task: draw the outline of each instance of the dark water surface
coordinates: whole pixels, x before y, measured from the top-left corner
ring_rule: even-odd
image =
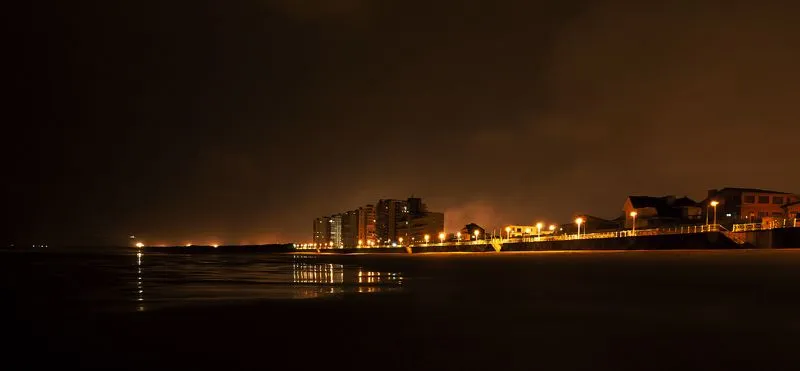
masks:
[[[0,275],[3,298],[8,298],[6,336],[15,340],[5,348],[10,369],[36,369],[56,360],[60,366],[87,369],[316,369],[323,367],[342,369],[633,369],[793,369],[800,366],[800,250],[536,253],[392,255],[358,255],[198,254],[190,255],[138,254],[129,250],[71,252],[0,252]]]

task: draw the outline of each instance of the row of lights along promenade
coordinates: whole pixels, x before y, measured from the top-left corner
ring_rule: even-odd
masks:
[[[544,225],[541,221],[535,225],[537,235],[533,235],[533,228],[527,228],[522,236],[511,236],[512,227],[505,227],[505,239],[502,234],[494,235],[481,235],[480,230],[475,230],[471,236],[464,236],[460,231],[455,234],[456,239],[452,241],[445,241],[448,235],[444,232],[438,233],[438,242],[431,243],[432,237],[428,234],[424,235],[424,243],[404,243],[404,239],[400,237],[397,242],[393,242],[386,244],[379,244],[369,240],[366,244],[360,239],[356,248],[376,248],[399,247],[415,245],[450,246],[466,244],[494,244],[584,239],[615,238],[672,234],[700,233],[724,231],[723,227],[717,224],[717,201],[713,201],[709,204],[714,208],[713,223],[709,223],[708,216],[705,225],[636,230],[636,220],[638,213],[634,211],[629,214],[633,221],[631,229],[622,231],[591,233],[586,233],[586,219],[579,217],[573,220],[577,227],[577,234],[555,234],[557,227],[554,223],[548,226],[548,235],[542,236]],[[330,249],[342,247],[334,247],[332,242],[328,244],[314,243],[306,243],[304,244],[293,244],[296,249]]]

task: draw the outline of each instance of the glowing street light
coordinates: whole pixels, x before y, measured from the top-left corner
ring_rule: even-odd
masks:
[[[441,243],[443,244],[444,242],[444,240],[446,236],[444,232],[440,232],[438,236],[439,236],[440,242]]]
[[[507,233],[507,240],[510,240],[510,235],[511,227],[506,227],[505,230]]]
[[[403,238],[404,237],[399,237],[398,240],[398,241],[402,246]]]
[[[429,234],[425,234],[424,237],[425,242],[426,244],[428,243],[430,239],[430,235]]]
[[[461,236],[461,232],[459,231],[456,233],[458,241],[460,242]]]
[[[537,231],[537,238],[540,238],[541,234],[541,230],[543,226],[543,224],[542,222],[538,222],[536,225]]]
[[[144,246],[145,245],[141,242],[138,242],[134,245],[138,248],[143,248]]]
[[[638,214],[636,211],[631,211],[629,215],[632,217],[632,234],[635,234],[636,222],[636,218]]]
[[[711,205],[714,209],[714,223],[712,224],[716,225],[717,223],[717,207],[719,203],[719,202],[715,200],[710,202]]]
[[[575,223],[576,223],[578,228],[578,232],[577,237],[580,238],[580,232],[581,224],[584,223],[584,219],[581,217],[579,217],[575,219]]]
[[[478,240],[480,233],[480,231],[479,230],[475,230],[474,233],[476,241]]]
[[[552,232],[554,232],[556,228],[556,225],[550,225],[548,229]]]

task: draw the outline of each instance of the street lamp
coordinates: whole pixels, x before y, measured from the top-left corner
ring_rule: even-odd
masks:
[[[461,232],[459,232],[461,231],[457,232],[456,236],[457,235],[458,242],[459,241],[460,243],[461,236]]]
[[[427,245],[430,239],[430,235],[426,234],[425,233],[424,237],[425,242]]]
[[[629,215],[632,217],[632,234],[635,234],[636,222],[636,216],[639,214],[635,211],[631,211]]]
[[[476,241],[477,241],[480,234],[480,231],[479,230],[475,230],[474,233]]]
[[[358,241],[358,247],[361,247],[363,242],[360,238]]]
[[[507,240],[510,240],[510,235],[511,227],[506,227],[505,230],[507,233]]]
[[[719,203],[719,202],[715,200],[716,201],[711,201],[711,205],[714,209],[714,223],[712,224],[716,225],[717,223],[717,207]]]
[[[580,231],[581,225],[584,221],[585,220],[581,217],[579,217],[575,219],[575,223],[576,223],[578,228],[578,232],[577,237],[580,238]]]
[[[398,240],[398,241],[402,247],[403,237],[399,237]]]
[[[444,244],[444,240],[446,236],[444,232],[443,232],[439,233],[439,235],[440,243]]]
[[[138,248],[143,248],[144,246],[145,245],[141,242],[138,242],[134,245]]]
[[[539,222],[536,224],[537,232],[537,238],[540,238],[541,234],[541,230],[543,226],[543,223]]]

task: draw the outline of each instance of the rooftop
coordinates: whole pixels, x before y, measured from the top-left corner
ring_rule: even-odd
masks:
[[[722,192],[727,190],[728,191],[748,192],[757,193],[762,193],[785,194],[790,194],[792,193],[776,191],[760,189],[750,188],[725,187],[719,190],[712,190],[710,191]]]

